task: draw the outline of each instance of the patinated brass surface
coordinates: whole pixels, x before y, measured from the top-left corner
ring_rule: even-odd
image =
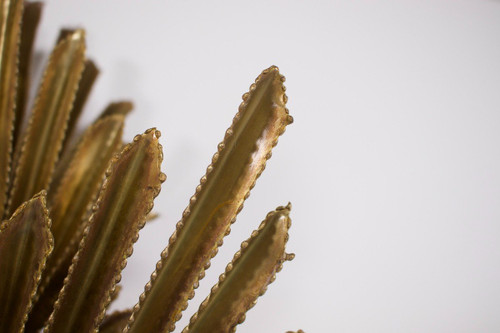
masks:
[[[50,220],[46,204],[46,192],[43,191],[24,203],[17,209],[9,220],[3,223],[0,228],[0,269],[0,298],[1,302],[0,313],[1,332],[22,332],[30,308],[35,295],[38,283],[46,260],[53,248],[53,240],[50,230]]]
[[[253,232],[250,238],[241,244],[241,249],[234,256],[233,260],[228,264],[224,273],[219,277],[219,281],[211,290],[211,294],[202,302],[197,313],[193,315],[188,326],[181,332],[185,333],[220,332],[231,332],[235,330],[236,325],[244,321],[246,312],[255,305],[257,298],[263,294],[269,284],[275,280],[276,273],[280,271],[285,260],[292,260],[294,255],[285,253],[285,245],[288,239],[288,230],[292,224],[289,215],[291,204],[285,207],[279,207],[274,211],[269,213],[258,229]]]
[[[107,314],[109,304],[118,297],[121,287],[117,285],[140,230],[147,222],[158,217],[152,210],[153,202],[167,176],[161,171],[163,155],[159,131],[153,128],[135,137],[131,143],[123,144],[122,134],[126,117],[133,105],[126,101],[113,103],[75,140],[77,121],[99,72],[96,65],[85,54],[85,33],[83,29],[63,29],[49,58],[29,117],[24,117],[29,88],[29,69],[32,49],[42,8],[41,3],[25,3],[21,0],[0,0],[0,219],[0,311],[0,333],[39,332],[43,328],[44,333],[145,333],[163,333],[172,331],[217,252],[263,170],[279,137],[293,120],[286,107],[285,80],[275,65],[263,71],[244,95],[239,109],[188,204],[136,305],[129,309]],[[285,249],[290,223],[290,204],[270,212],[257,230],[245,241],[183,332],[233,332],[282,268],[283,262],[293,258]],[[24,127],[23,118],[29,119]]]
[[[250,92],[245,94],[239,110],[225,136],[200,182],[186,209],[168,246],[164,251],[151,280],[147,285],[139,303],[134,308],[134,313],[125,332],[135,333],[151,331],[156,332],[171,332],[181,313],[187,306],[187,301],[194,296],[194,290],[209,264],[211,258],[217,253],[217,249],[236,217],[256,180],[263,170],[266,162],[271,155],[271,150],[277,143],[278,137],[284,132],[286,125],[292,122],[285,105],[286,98],[284,93],[283,78],[276,67],[271,67],[263,72],[250,87]]]

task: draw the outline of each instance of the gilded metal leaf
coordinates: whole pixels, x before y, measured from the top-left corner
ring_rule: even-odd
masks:
[[[21,129],[24,117],[30,86],[30,82],[29,78],[31,61],[32,50],[38,25],[40,20],[42,8],[42,2],[27,2],[24,6],[24,10],[23,14],[19,55],[18,81],[15,124],[13,139],[14,142],[13,147],[15,147],[21,133]]]
[[[54,250],[48,261],[38,292],[39,296],[27,324],[27,332],[33,332],[42,327],[52,311],[53,305],[62,287],[72,259],[76,252],[83,232],[84,222],[89,208],[94,202],[111,159],[121,146],[125,115],[115,114],[101,117],[85,131],[73,154],[70,162],[57,187],[52,190],[54,194],[49,196],[50,213],[52,220],[52,230],[55,240]]]
[[[2,333],[18,333],[22,331],[36,291],[45,262],[53,247],[53,240],[50,230],[50,220],[45,201],[46,193],[43,191],[19,207],[8,221],[3,222],[0,228],[0,298],[1,302],[0,311],[0,327]]]
[[[223,237],[230,232],[230,224],[235,221],[237,213],[243,208],[243,203],[265,166],[266,161],[270,158],[272,149],[277,143],[278,138],[292,121],[285,106],[287,98],[284,92],[284,77],[279,73],[278,68],[273,66],[265,70],[250,87],[250,92],[243,95],[243,102],[224,138],[200,182],[173,234],[166,249],[162,252],[160,260],[136,306],[130,320],[124,332],[134,333],[153,332],[171,332],[175,327],[175,322],[180,319],[181,313],[187,306],[187,301],[194,296],[194,291],[222,241]]]
[[[99,74],[99,70],[95,64],[92,60],[86,60],[84,67],[75,97],[73,105],[70,114],[67,126],[67,133],[64,140],[64,147],[68,141],[71,137],[74,132],[79,118],[93,86]]]
[[[22,0],[0,0],[0,220],[14,212],[12,218],[0,224],[0,333],[39,333],[42,326],[44,333],[118,333],[165,333],[173,330],[226,235],[265,166],[279,137],[293,120],[286,108],[284,78],[274,66],[263,71],[243,97],[239,110],[184,212],[136,306],[132,309],[105,315],[106,309],[118,296],[121,287],[117,285],[141,228],[157,215],[152,213],[153,201],[167,176],[161,172],[162,148],[158,141],[161,133],[153,128],[135,137],[132,143],[124,145],[121,138],[125,117],[132,107],[130,102],[112,103],[83,134],[77,143],[73,140],[76,124],[99,71],[93,62],[85,58],[84,30],[63,29],[47,64],[26,129],[22,131],[29,92],[29,70],[32,50],[42,7],[42,2],[26,3]],[[290,224],[288,205],[270,213],[237,254],[184,332],[231,332],[244,318],[246,312],[274,279],[283,262],[293,256],[284,252]]]
[[[162,150],[158,140],[161,132],[150,128],[145,134],[136,136],[133,143],[126,146],[120,154],[114,158],[108,171],[106,180],[102,187],[92,215],[86,228],[77,253],[74,258],[63,288],[55,305],[44,331],[46,333],[87,332],[96,332],[104,316],[105,310],[111,299],[115,286],[121,279],[120,271],[126,266],[126,258],[132,254],[132,246],[138,237],[138,231],[144,225],[147,215],[153,207],[153,200],[160,191],[161,184],[166,178],[160,170],[162,158]]]
[[[100,118],[86,130],[77,147],[70,164],[63,177],[57,189],[53,191],[54,195],[49,198],[50,209],[53,222],[52,230],[55,238],[55,246],[53,256],[57,259],[67,246],[79,227],[100,186],[106,170],[113,156],[121,145],[122,135],[125,117],[121,115],[114,115]]]
[[[9,180],[12,149],[12,139],[14,124],[16,96],[17,76],[17,66],[20,37],[20,31],[23,8],[23,0],[1,0],[0,5],[0,221],[4,215],[4,208],[7,201],[7,194],[9,186]]]
[[[9,211],[11,211],[38,191],[48,188],[59,154],[65,134],[66,125],[84,65],[84,58],[85,46],[83,30],[77,30],[57,45],[52,53],[43,77],[41,86],[37,96],[27,130],[23,137],[19,155],[19,160],[15,173],[13,186],[9,200]]]
[[[78,147],[78,143],[77,146],[70,149],[66,149],[62,155],[58,163],[51,182],[50,187],[52,189],[58,189],[63,178],[73,159],[73,156],[76,151]],[[104,118],[110,115],[117,114],[125,116],[129,114],[133,107],[132,103],[128,101],[122,101],[118,102],[110,103],[100,114],[99,118]],[[48,193],[50,199],[51,195],[56,191],[53,190]],[[122,149],[125,145],[122,142]],[[81,141],[81,138],[78,140]]]
[[[250,238],[241,244],[241,249],[234,256],[233,260],[228,264],[224,273],[220,275],[218,283],[211,289],[211,293],[202,303],[197,313],[193,315],[188,326],[182,331],[183,333],[226,332],[234,332],[237,325],[244,321],[246,312],[255,305],[258,297],[264,293],[268,285],[274,281],[276,272],[280,271],[284,261],[292,259],[293,255],[285,253],[285,245],[288,239],[288,230],[291,224],[289,217],[290,205],[284,207],[280,207],[268,214],[257,230],[253,232]]]

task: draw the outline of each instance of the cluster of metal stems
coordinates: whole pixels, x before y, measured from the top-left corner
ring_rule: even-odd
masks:
[[[284,78],[274,66],[263,71],[245,94],[239,110],[192,197],[136,305],[128,310],[107,314],[106,310],[118,294],[121,274],[140,230],[152,215],[153,201],[167,177],[160,170],[163,157],[159,131],[153,128],[135,137],[131,143],[122,144],[123,123],[133,104],[127,102],[112,103],[92,124],[72,141],[77,121],[99,69],[85,55],[85,33],[82,29],[63,30],[47,63],[27,124],[22,128],[28,95],[31,51],[42,8],[40,2],[25,3],[21,0],[1,0],[0,15],[0,219],[0,333],[37,332],[43,328],[43,333],[92,332],[172,332],[207,269],[254,185],[280,136],[292,119],[286,108]],[[284,251],[291,222],[289,204],[269,213],[249,239],[245,241],[183,332],[233,332],[281,269],[283,262],[294,257]]]

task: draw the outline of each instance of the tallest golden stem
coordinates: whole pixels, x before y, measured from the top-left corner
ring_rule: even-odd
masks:
[[[257,179],[265,168],[266,161],[270,158],[272,149],[277,143],[278,138],[292,121],[285,106],[286,100],[285,89],[283,85],[284,77],[279,73],[278,68],[273,66],[262,73],[250,87],[250,91],[243,96],[243,102],[224,138],[200,182],[172,237],[148,283],[124,331],[130,333],[155,332],[171,332],[175,327],[176,321],[180,319],[181,313],[187,306],[188,299],[194,297],[194,290],[221,244],[223,237],[229,233],[231,224],[236,218]]]

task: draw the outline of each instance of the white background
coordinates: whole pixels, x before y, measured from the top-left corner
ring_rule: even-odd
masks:
[[[132,99],[137,107],[127,122],[126,139],[155,125],[161,130],[165,154],[163,169],[169,176],[155,207],[162,217],[144,229],[123,276],[124,290],[113,309],[130,307],[135,303],[172,231],[239,105],[241,97],[262,69],[276,63],[287,78],[288,107],[295,120],[281,140],[220,252],[177,328],[182,329],[236,250],[270,210],[291,200],[293,225],[287,250],[296,254],[250,313],[238,332],[281,332],[301,328],[308,332],[499,332],[500,320],[500,2],[491,0],[367,1],[108,1],[47,1],[36,46],[38,63],[43,63],[62,26],[83,26],[87,31],[89,56],[97,62],[102,72],[88,104],[82,123],[89,123],[111,100]]]

